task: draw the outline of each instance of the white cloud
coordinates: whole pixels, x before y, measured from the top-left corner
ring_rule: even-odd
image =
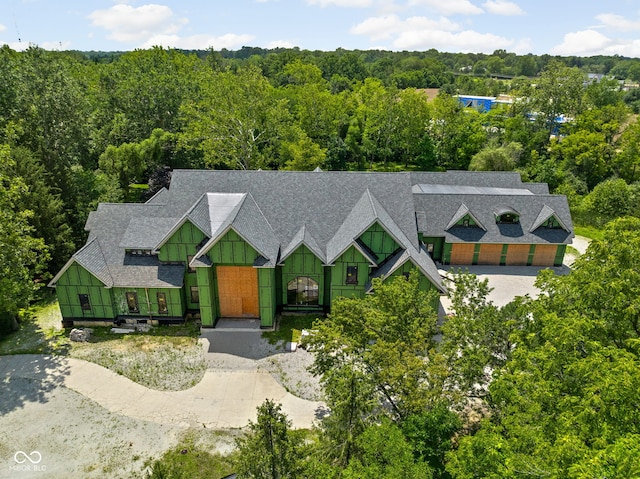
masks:
[[[514,42],[506,38],[491,34],[485,34],[468,30],[459,32],[455,32],[432,30],[415,30],[402,33],[393,43],[395,48],[401,50],[425,50],[433,48],[442,51],[469,52],[482,52],[489,53],[499,49],[509,48]]]
[[[610,14],[600,14],[596,15],[596,19],[602,22],[602,26],[613,30],[618,32],[639,31],[640,29],[640,21],[636,20],[636,21],[626,19],[626,18],[620,15]]]
[[[2,24],[0,24],[0,32],[4,32],[6,30],[6,26]]]
[[[483,13],[483,10],[472,3],[468,0],[409,0],[409,6],[424,6],[433,9],[437,12],[446,15],[460,14],[465,15],[474,15]]]
[[[97,10],[91,13],[88,18],[92,19],[92,25],[100,27],[110,32],[108,38],[123,42],[143,42],[155,36],[176,34],[187,21],[186,19],[177,19],[170,8],[164,5],[150,4],[134,7],[120,3],[106,10]]]
[[[369,18],[352,28],[351,33],[359,35],[364,35],[369,36],[371,40],[388,39],[395,35],[422,30],[434,30],[455,31],[460,29],[459,25],[445,18],[438,20],[432,20],[426,17],[411,17],[405,20],[401,20],[397,15],[387,15],[389,16],[373,17]]]
[[[251,35],[227,34],[220,36],[215,36],[203,34],[185,37],[181,37],[177,35],[154,35],[144,42],[141,48],[150,48],[154,46],[159,46],[189,50],[214,48],[216,50],[225,49],[237,49],[245,45],[254,40],[255,36]]]
[[[531,51],[530,41],[522,41],[516,44],[513,40],[491,34],[485,34],[469,30],[461,31],[460,25],[443,17],[437,20],[424,17],[411,17],[404,20],[395,15],[372,17],[353,27],[351,33],[359,35],[366,35],[373,41],[388,40],[395,50],[425,50],[433,48],[443,51],[492,52],[497,49],[505,48],[513,46],[527,52]]]
[[[612,41],[604,35],[594,30],[582,30],[584,31],[572,32],[565,34],[562,44],[556,46],[551,49],[549,53],[556,55],[592,55],[605,49],[611,45]]]
[[[640,56],[640,40],[636,39],[612,39],[592,29],[582,31],[566,33],[562,43],[552,48],[550,53],[554,55],[570,56],[571,55],[583,56],[600,55],[619,55],[632,57],[636,57]]]
[[[268,49],[283,48],[293,48],[297,45],[296,44],[289,41],[281,40],[276,40],[268,43],[268,44],[264,47]]]
[[[363,8],[372,6],[373,0],[307,0],[308,5],[318,5],[321,7],[333,6],[342,7],[350,7]]]
[[[487,12],[496,15],[511,16],[524,15],[525,13],[518,4],[505,0],[489,0],[482,4]]]

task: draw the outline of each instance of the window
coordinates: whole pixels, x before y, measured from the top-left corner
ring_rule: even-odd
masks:
[[[142,250],[139,249],[135,250],[126,250],[126,254],[127,253],[133,256],[151,256],[151,250]]]
[[[191,302],[194,303],[199,303],[199,291],[197,286],[191,286],[190,290]]]
[[[357,265],[347,265],[345,285],[346,284],[358,284],[358,269]]]
[[[158,313],[163,314],[169,313],[168,312],[168,310],[166,298],[166,294],[164,293],[157,293]]]
[[[138,313],[139,311],[139,307],[138,303],[137,294],[136,292],[126,292],[126,300],[129,313]]]
[[[464,219],[462,223],[463,227],[469,227],[470,225],[470,221],[468,217],[464,218]]]
[[[497,221],[498,223],[507,224],[515,224],[519,223],[519,219],[518,215],[511,213],[506,213],[499,216],[498,215]]]
[[[91,310],[91,306],[88,294],[78,294],[80,305],[82,311],[89,311]]]
[[[297,277],[287,283],[287,304],[292,305],[319,305],[319,287],[317,282],[311,278],[307,277]]]
[[[193,255],[189,255],[187,258],[187,272],[190,273],[195,273],[196,271],[197,270],[193,267],[190,267],[189,265],[193,259],[194,257]]]

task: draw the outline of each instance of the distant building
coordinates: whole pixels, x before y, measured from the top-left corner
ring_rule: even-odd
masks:
[[[512,98],[505,95],[498,97],[466,95],[456,95],[457,98],[464,108],[472,108],[482,113],[486,112],[500,105],[508,105],[512,103]]]

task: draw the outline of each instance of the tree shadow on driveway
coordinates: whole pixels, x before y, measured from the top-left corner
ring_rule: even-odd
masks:
[[[0,356],[0,376],[2,383],[1,388],[0,415],[4,415],[21,408],[27,403],[32,402],[47,403],[49,394],[55,389],[64,385],[65,377],[69,375],[69,364],[63,356],[50,356],[30,354],[23,355]]]

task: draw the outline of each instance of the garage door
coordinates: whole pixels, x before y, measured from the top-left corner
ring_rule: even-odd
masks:
[[[501,257],[503,245],[499,244],[481,244],[480,251],[478,259],[478,264],[483,265],[499,265]]]
[[[536,245],[533,261],[533,266],[553,266],[555,258],[557,251],[557,245]]]
[[[471,265],[473,260],[474,251],[475,245],[471,244],[454,243],[452,244],[450,264],[466,264]]]
[[[258,294],[258,281],[257,270],[252,267],[220,266],[216,267],[220,313],[220,317],[259,317]]]
[[[506,258],[506,265],[527,265],[528,261],[529,253],[530,249],[530,245],[526,244],[512,244],[508,246]]]

